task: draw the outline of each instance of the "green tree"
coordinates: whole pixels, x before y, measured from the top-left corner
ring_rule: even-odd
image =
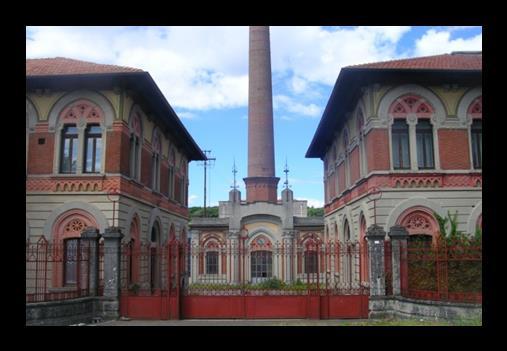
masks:
[[[323,208],[320,208],[308,207],[308,217],[322,217],[324,216],[324,212]]]

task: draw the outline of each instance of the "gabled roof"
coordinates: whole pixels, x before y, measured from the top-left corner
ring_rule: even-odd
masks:
[[[183,148],[190,160],[205,160],[206,156],[195,142],[149,73],[143,70],[135,68],[95,63],[59,57],[54,58],[26,59],[26,83],[27,90],[47,89],[63,90],[82,89],[114,89],[120,87],[128,89],[129,94],[134,94],[140,103],[149,109],[151,115],[159,121],[164,130],[172,136],[177,144]]]
[[[66,75],[85,74],[110,73],[141,72],[145,72],[141,69],[114,65],[102,64],[60,57],[54,58],[26,59],[26,76]]]
[[[481,84],[482,74],[482,52],[455,52],[448,54],[431,56],[389,61],[349,66],[341,69],[317,129],[306,153],[306,158],[322,158],[333,139],[336,132],[343,127],[345,120],[345,114],[350,111],[361,94],[360,89],[371,84],[405,84],[409,83],[424,84],[456,83],[469,85]]]
[[[346,67],[351,69],[358,68],[385,69],[407,69],[414,70],[421,69],[444,70],[482,70],[482,52],[452,52],[454,53],[439,55],[403,59],[356,65]]]

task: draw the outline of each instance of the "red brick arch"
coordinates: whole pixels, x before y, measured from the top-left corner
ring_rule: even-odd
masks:
[[[435,111],[433,106],[426,100],[422,97],[418,95],[411,94],[407,94],[400,97],[393,101],[388,111],[390,116],[394,118],[406,118],[410,114],[415,114],[419,118],[429,118],[433,115]]]
[[[62,287],[64,282],[63,281],[64,261],[63,263],[64,247],[64,239],[77,238],[81,237],[81,232],[87,227],[93,227],[98,228],[97,222],[93,215],[81,209],[71,209],[61,214],[56,220],[53,225],[52,232],[53,243],[56,251],[54,254],[62,259],[56,258],[54,260],[54,264],[52,278],[54,288],[55,287]]]
[[[435,242],[439,234],[439,226],[437,221],[435,218],[431,209],[421,206],[415,206],[417,207],[412,207],[404,211],[398,218],[396,224],[400,225],[406,228],[410,236],[411,235],[423,234],[432,236],[432,241]]]

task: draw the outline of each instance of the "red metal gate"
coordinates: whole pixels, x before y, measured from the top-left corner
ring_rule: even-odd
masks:
[[[358,243],[324,243],[313,240],[291,244],[257,242],[247,247],[244,242],[211,242],[192,245],[174,240],[164,245],[143,244],[136,246],[131,243],[122,245],[121,280],[121,315],[136,319],[229,318],[309,318],[316,319],[339,318],[368,318],[368,284],[360,280],[361,264],[361,251]]]
[[[192,267],[188,285],[182,291],[182,318],[243,318],[247,319],[268,318],[326,319],[331,318],[368,318],[368,284],[360,280],[362,250],[357,242],[344,244],[332,242],[325,243],[312,239],[291,244],[287,243],[278,243],[272,244],[268,241],[254,241],[249,246],[245,245],[245,241],[233,242],[210,241],[184,247],[185,254],[189,256]],[[267,270],[263,269],[264,262],[269,266]]]

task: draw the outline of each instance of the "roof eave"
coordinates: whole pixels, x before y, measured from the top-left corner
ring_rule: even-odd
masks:
[[[324,128],[327,123],[328,125],[329,113],[334,109],[338,108],[336,101],[340,96],[337,96],[339,91],[341,91],[344,84],[347,84],[346,80],[350,77],[351,74],[361,74],[363,75],[357,78],[365,78],[372,73],[390,74],[394,73],[413,74],[426,74],[430,73],[445,74],[453,74],[457,73],[464,74],[482,74],[482,70],[470,69],[415,69],[393,68],[376,68],[354,67],[345,67],[340,70],[339,75],[335,84],[314,136],[309,146],[305,155],[306,158],[323,158],[324,154],[324,148],[319,142],[322,136],[328,128]],[[361,79],[356,79],[352,82],[355,86],[368,80],[361,81]]]
[[[98,78],[105,79],[112,78],[119,79],[123,78],[130,79],[145,79],[148,84],[148,88],[151,88],[157,96],[159,101],[162,101],[162,106],[168,113],[171,119],[170,123],[176,123],[178,127],[176,128],[183,133],[184,146],[189,157],[189,161],[207,160],[205,155],[188,132],[175,112],[149,73],[145,71],[140,72],[121,72],[99,73],[74,74],[48,75],[26,75],[27,82],[41,80],[39,81],[58,79],[89,79]],[[169,121],[162,121],[165,123],[169,123]]]

